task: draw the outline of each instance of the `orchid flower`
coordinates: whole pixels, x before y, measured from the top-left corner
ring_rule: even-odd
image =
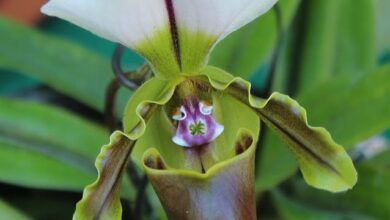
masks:
[[[305,110],[289,97],[275,92],[268,100],[255,97],[250,93],[251,84],[240,77],[234,77],[221,69],[207,65],[209,55],[215,45],[228,35],[268,11],[278,0],[69,0],[50,0],[42,9],[43,13],[64,19],[82,27],[102,37],[131,48],[147,60],[155,75],[138,89],[128,101],[123,120],[124,132],[117,131],[112,134],[110,143],[103,148],[96,161],[96,165],[99,175],[96,181],[85,189],[83,198],[77,205],[74,219],[121,219],[120,188],[121,178],[130,157],[145,170],[167,214],[170,219],[256,219],[254,184],[254,156],[260,130],[260,120],[277,133],[289,146],[299,163],[302,174],[309,185],[334,192],[345,191],[355,184],[357,177],[352,161],[342,147],[334,142],[328,132],[323,128],[308,126]]]

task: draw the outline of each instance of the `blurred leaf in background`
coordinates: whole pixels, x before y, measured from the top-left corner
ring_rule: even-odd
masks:
[[[389,16],[388,12],[390,8],[390,1],[384,0],[377,0],[376,3],[376,37],[376,53],[381,64],[382,63],[390,62],[390,30],[388,22],[388,18]]]
[[[317,207],[313,207],[310,205],[301,203],[301,202],[288,197],[281,192],[274,190],[272,193],[272,197],[277,207],[278,212],[283,219],[288,220],[314,220],[312,219],[321,220],[330,220],[328,219],[337,220],[374,220],[375,218],[368,217],[361,214],[343,210],[325,210]]]
[[[28,220],[32,219],[28,217],[24,215],[24,214],[17,210],[13,207],[12,207],[8,204],[1,200],[0,201],[0,219],[4,219],[21,220]]]
[[[305,184],[300,181],[296,181],[292,195],[299,201],[306,204],[310,204],[311,206],[320,207],[326,210],[348,212],[363,213],[371,219],[390,219],[390,199],[390,188],[388,187],[390,183],[390,160],[389,162],[390,152],[388,149],[385,153],[363,163],[358,165],[359,181],[354,190],[348,192],[344,194],[340,194],[334,195],[312,190],[306,187]]]
[[[5,70],[0,69],[1,74],[0,75],[0,95],[11,95],[16,93],[22,90],[27,90],[36,88],[39,84],[39,81],[33,79],[25,76],[13,71]]]
[[[222,68],[238,76],[245,78],[249,78],[253,79],[253,87],[257,90],[261,90],[264,86],[266,75],[271,57],[278,38],[277,15],[276,13],[279,13],[281,17],[281,28],[286,28],[289,26],[301,0],[280,0],[278,6],[280,11],[276,12],[274,9],[238,31],[228,36],[224,41],[217,45],[211,56],[210,64]]]
[[[41,33],[19,25],[11,21],[2,19],[0,22],[0,34],[2,37],[0,44],[0,66],[4,68],[19,72],[27,75],[49,86],[59,92],[74,98],[79,101],[97,110],[102,111],[104,104],[105,90],[108,84],[113,77],[110,67],[109,59],[105,58],[78,45],[63,39]],[[122,107],[129,96],[128,92],[121,95]]]
[[[93,180],[96,172],[93,166],[94,156],[98,154],[100,146],[105,142],[107,131],[100,126],[74,115],[59,108],[37,103],[7,99],[0,99],[0,181],[31,187],[47,189],[74,190],[81,191],[85,185]]]

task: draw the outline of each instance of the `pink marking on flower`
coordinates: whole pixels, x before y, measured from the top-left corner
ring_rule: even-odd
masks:
[[[179,110],[171,117],[178,122],[178,126],[176,131],[176,135],[172,139],[175,144],[185,147],[190,147],[199,146],[211,142],[219,136],[223,131],[224,127],[216,122],[212,115],[213,107],[202,101],[194,100],[196,101],[188,101],[183,105],[179,108]]]

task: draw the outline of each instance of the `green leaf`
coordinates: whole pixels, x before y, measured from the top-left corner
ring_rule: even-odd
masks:
[[[99,151],[100,147],[108,135],[108,131],[99,125],[58,107],[41,103],[12,99],[0,98],[0,134],[1,136],[10,138],[28,143],[35,143],[55,148],[86,158],[93,161]]]
[[[311,203],[315,200],[315,204],[323,208],[343,210],[354,212],[360,212],[378,219],[390,219],[390,199],[389,201],[390,193],[390,170],[389,171],[390,163],[390,151],[388,150],[380,155],[357,166],[359,174],[359,181],[354,189],[344,194],[332,195],[317,191],[314,191],[306,187],[298,181],[295,183],[293,195],[298,199],[303,202]]]
[[[293,54],[299,59],[290,58],[292,62],[296,63],[296,72],[300,78],[299,86],[301,91],[314,85],[313,83],[324,81],[339,73],[352,75],[358,72],[364,72],[370,70],[375,67],[375,29],[374,0],[359,1],[349,0],[342,1],[334,0],[319,0],[317,1],[306,1],[303,7],[301,17],[302,23],[298,23],[299,27],[304,27],[303,31],[296,30],[298,42],[292,42],[295,46],[296,50],[299,54]]]
[[[324,189],[334,192],[344,191],[353,187],[357,180],[357,175],[351,159],[341,146],[335,143],[328,132],[324,128],[308,126],[306,112],[298,103],[287,96],[275,93],[267,100],[260,99],[252,96],[250,93],[251,84],[240,78],[235,78],[223,71],[213,67],[207,67],[204,72],[215,89],[222,90],[226,90],[235,97],[248,105],[252,106],[257,112],[262,120],[287,143],[290,149],[294,154],[299,162],[302,173],[307,183],[317,188]]]
[[[294,58],[297,58],[297,50],[296,46],[298,37],[296,33],[300,31],[295,28],[297,22],[296,21],[284,32],[284,37],[281,42],[280,49],[276,62],[277,64],[275,68],[274,77],[272,84],[272,90],[277,91],[283,93],[291,93],[291,90],[294,90],[298,83],[294,82],[294,84],[291,79],[296,76],[295,69],[298,61],[294,60]]]
[[[281,182],[296,173],[298,168],[298,164],[293,155],[290,153],[288,148],[284,142],[273,132],[267,129],[264,142],[262,150],[257,160],[256,169],[256,189],[258,194],[274,187]],[[279,163],[275,163],[275,161],[283,161]]]
[[[104,139],[107,135],[106,131],[101,127],[88,121],[56,107],[36,103],[6,99],[0,99],[0,158],[1,156],[0,177],[1,181],[25,186],[52,189],[81,190],[85,184],[93,180],[94,172],[92,164],[93,159],[98,152],[98,146],[102,144]]]
[[[330,220],[328,219],[337,220],[346,220],[350,219],[359,220],[374,220],[374,218],[361,215],[362,214],[353,213],[349,211],[345,211],[341,212],[339,211],[325,210],[314,207],[310,205],[305,204],[288,197],[278,190],[274,190],[272,193],[272,197],[277,207],[278,212],[283,219],[288,220],[310,220],[314,219],[319,220]]]
[[[32,29],[4,19],[0,19],[0,34],[1,38],[0,45],[0,68],[8,69],[28,75],[48,85],[54,89],[75,99],[97,110],[103,111],[104,107],[105,93],[106,88],[110,80],[114,78],[110,66],[110,61],[94,53],[75,44],[53,36],[46,35]],[[119,111],[122,112],[125,103],[131,93],[123,91],[119,97],[120,103]]]
[[[245,78],[258,71],[261,66],[265,64],[270,57],[270,55],[277,40],[277,33],[275,13],[273,9],[260,18],[229,36],[218,45],[212,53],[210,62],[213,66],[217,66],[237,75]],[[292,19],[300,0],[279,0],[278,5],[281,9],[283,28],[287,27]]]
[[[120,191],[122,178],[126,169],[129,158],[135,142],[131,140],[124,134],[118,131],[118,132],[113,133],[110,139],[110,144],[103,146],[101,152],[97,158],[95,165],[99,174],[97,180],[93,183],[85,188],[82,200],[77,203],[76,210],[73,217],[75,220],[94,219],[109,219],[120,220],[122,215],[122,208],[120,200]]]
[[[376,0],[366,0],[362,1],[348,0],[338,1],[339,13],[337,21],[336,40],[336,45],[334,45],[336,57],[334,57],[334,73],[340,73],[352,76],[360,72],[360,73],[370,71],[376,67],[376,37],[375,30],[376,24],[375,20],[376,16],[376,9],[375,11]]]
[[[13,142],[0,138],[0,181],[18,185],[37,188],[62,190],[79,191],[89,182],[93,179],[94,173],[84,167],[81,167],[68,161],[65,162],[46,154],[29,149],[31,145]]]
[[[4,96],[5,95],[11,95],[16,93],[22,90],[27,90],[36,88],[39,84],[38,82],[27,77],[16,73],[11,71],[7,71],[0,68],[0,95]]]
[[[388,12],[390,8],[390,2],[386,0],[380,0],[376,1],[376,29],[376,37],[377,46],[376,44],[377,51],[377,55],[381,56],[385,56],[385,55],[390,53],[390,30],[388,27],[387,19],[388,17]]]
[[[216,46],[211,55],[210,64],[223,68],[239,76],[248,77],[261,67],[269,58],[276,40],[276,36],[275,17],[273,12],[269,12],[260,18],[236,32],[231,34],[218,45]]]
[[[388,98],[390,95],[390,84],[388,80],[390,76],[390,65],[386,65],[375,70],[359,76],[354,79],[350,77],[339,76],[318,85],[313,89],[301,93],[297,98],[311,113],[310,120],[317,124],[321,124],[330,130],[336,140],[347,147],[351,147],[360,142],[386,130],[390,125],[390,103]]]
[[[5,201],[0,200],[0,219],[2,219],[7,220],[5,219],[14,220],[27,220],[31,219],[16,209],[4,202]]]

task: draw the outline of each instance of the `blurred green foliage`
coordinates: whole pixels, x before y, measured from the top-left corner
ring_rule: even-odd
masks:
[[[0,201],[0,219],[4,219],[21,220],[28,220],[32,219],[28,217],[23,214],[19,211],[12,207],[8,204],[1,200]]]
[[[110,67],[110,58],[114,45],[74,26],[56,19],[47,20],[38,30],[22,26],[6,19],[0,19],[0,94],[7,97],[0,98],[0,183],[0,195],[7,203],[0,200],[0,219],[30,219],[29,217],[41,219],[68,219],[73,209],[64,208],[64,215],[52,212],[43,213],[35,209],[37,201],[45,201],[60,207],[65,206],[73,207],[74,199],[68,199],[69,192],[76,192],[75,202],[79,199],[82,188],[93,180],[96,174],[93,164],[102,144],[108,142],[108,132],[102,126],[102,120],[92,122],[80,114],[50,104],[23,100],[23,93],[41,85],[45,85],[98,113],[103,111],[105,91],[109,82],[113,77]],[[231,36],[218,45],[211,58],[211,63],[237,75],[251,79],[256,92],[262,91],[266,85],[275,48],[280,44],[275,74],[272,84],[274,90],[289,94],[299,101],[308,111],[308,117],[311,124],[325,126],[336,140],[353,153],[357,144],[375,135],[380,135],[390,127],[390,66],[385,64],[390,61],[390,30],[387,17],[390,5],[388,0],[279,0],[282,35],[278,35],[278,15],[272,11]],[[390,156],[388,151],[358,165],[359,181],[356,187],[348,193],[335,195],[310,189],[302,183],[302,179],[297,173],[297,164],[287,148],[269,132],[266,131],[258,151],[256,184],[261,211],[260,218],[306,219],[390,219],[390,205]],[[43,192],[37,200],[32,194],[20,195],[23,199],[14,199],[1,188],[19,186],[34,192],[38,189],[43,190],[62,191],[58,200]],[[128,51],[123,60],[124,68],[132,70],[144,62],[135,54]],[[123,112],[124,104],[132,94],[124,89],[120,95],[117,109],[119,114]],[[128,184],[123,195],[126,200],[134,200],[134,187]],[[161,210],[155,196],[150,199],[160,214]],[[25,214],[18,213],[17,208],[23,210]]]
[[[85,185],[92,181],[95,175],[95,170],[93,166],[94,157],[99,151],[100,146],[105,142],[107,133],[101,126],[92,123],[58,108],[38,103],[7,99],[0,99],[0,129],[1,133],[0,140],[1,147],[0,164],[1,181],[29,187],[33,187],[49,189],[74,190],[78,191],[83,189]]]
[[[279,211],[289,216],[284,219],[311,219],[304,216],[303,214],[302,218],[296,218],[296,216],[287,214],[289,212],[294,212],[294,206],[298,204],[311,212],[315,210],[322,210],[335,215],[345,215],[345,213],[354,213],[357,215],[347,215],[340,219],[390,219],[390,214],[389,210],[390,204],[389,196],[390,192],[389,183],[390,185],[390,160],[390,152],[388,151],[380,155],[357,166],[359,174],[359,181],[353,190],[342,194],[338,194],[334,195],[310,189],[300,180],[293,181],[293,193],[287,198],[281,198],[286,196],[279,193],[272,194],[278,202]],[[285,200],[290,200],[294,198],[294,204],[287,205]],[[325,218],[329,220],[334,218]]]

